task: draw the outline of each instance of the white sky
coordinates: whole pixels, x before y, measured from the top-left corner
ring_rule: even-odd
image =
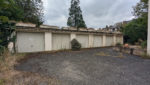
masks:
[[[139,2],[139,0],[80,0],[80,7],[81,5],[82,12],[84,19],[85,22],[88,27],[97,28],[101,28],[106,26],[107,25],[112,25],[118,22],[124,21],[126,20],[130,20],[134,17],[131,12],[133,12],[133,8],[132,7],[136,5],[137,2]],[[66,26],[68,16],[69,12],[68,9],[70,8],[70,4],[71,0],[43,0],[44,8],[44,24],[51,25],[60,26],[58,27]]]

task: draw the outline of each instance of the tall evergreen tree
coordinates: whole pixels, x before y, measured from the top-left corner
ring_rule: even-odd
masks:
[[[75,27],[79,30],[80,27],[86,28],[86,25],[83,19],[82,12],[80,6],[79,7],[80,1],[78,0],[72,0],[71,3],[71,8],[69,9],[70,13],[69,11],[69,16],[68,20],[67,25],[71,27]]]

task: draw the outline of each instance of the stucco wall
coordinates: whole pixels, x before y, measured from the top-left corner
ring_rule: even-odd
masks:
[[[17,32],[17,39],[16,46],[17,52],[36,52],[47,51],[60,50],[71,49],[71,40],[75,38],[76,39],[81,43],[83,49],[84,48],[101,47],[110,46],[114,46],[114,43],[119,42],[123,42],[123,37],[121,36],[117,37],[116,35],[109,35],[103,34],[99,35],[87,33],[86,34],[78,33],[59,33],[45,32],[41,33],[37,32],[31,32],[33,33],[27,32]]]

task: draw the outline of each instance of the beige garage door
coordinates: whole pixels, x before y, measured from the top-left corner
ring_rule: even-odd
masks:
[[[106,39],[106,46],[113,46],[113,42],[115,42],[113,40],[113,36],[107,36]]]
[[[102,36],[94,36],[94,47],[101,47],[103,44],[102,40]]]
[[[45,44],[44,39],[44,33],[28,33],[20,32],[18,33],[17,34],[17,48],[18,52],[37,52],[44,51],[45,47],[44,49],[44,42]]]
[[[89,46],[89,35],[77,35],[77,39],[81,44],[83,49],[84,48],[88,48]]]
[[[52,34],[52,50],[61,50],[70,49],[70,34]]]

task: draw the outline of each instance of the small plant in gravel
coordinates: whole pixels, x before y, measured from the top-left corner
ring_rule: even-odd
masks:
[[[110,56],[109,53],[101,52],[100,52],[95,55],[102,56]]]
[[[148,55],[145,53],[144,53],[140,56],[145,59],[150,59],[150,55]]]
[[[73,51],[77,51],[81,49],[81,44],[75,39],[74,38],[71,42],[71,47]]]
[[[141,46],[143,49],[147,47],[147,41],[143,41],[141,44]]]
[[[120,53],[116,56],[113,57],[120,58],[124,58],[126,57],[122,54],[124,53]]]

